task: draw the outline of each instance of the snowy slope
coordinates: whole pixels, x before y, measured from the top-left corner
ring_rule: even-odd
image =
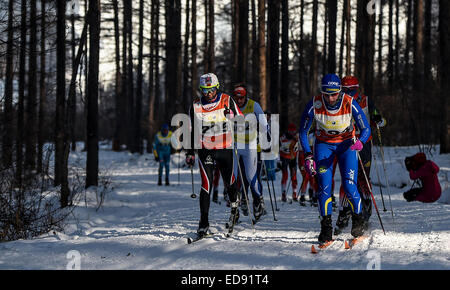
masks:
[[[0,244],[0,269],[64,269],[75,262],[83,269],[268,269],[272,270],[297,269],[366,269],[373,266],[383,269],[450,269],[450,155],[439,155],[434,150],[432,159],[441,167],[439,176],[444,192],[439,202],[434,204],[406,203],[401,194],[412,186],[403,164],[404,157],[416,153],[417,147],[385,148],[386,162],[392,207],[395,214],[394,221],[391,215],[388,188],[384,186],[383,191],[387,211],[384,212],[379,190],[375,166],[371,166],[376,200],[386,232],[384,236],[375,212],[372,217],[370,237],[349,251],[344,249],[343,240],[351,236],[348,230],[325,252],[314,255],[310,254],[311,245],[316,242],[320,228],[317,207],[301,207],[297,204],[281,204],[278,172],[276,185],[279,211],[275,212],[278,222],[274,221],[267,191],[264,192],[268,215],[256,225],[254,234],[247,216],[241,216],[242,223],[236,227],[236,235],[228,239],[220,234],[191,245],[186,244],[186,234],[195,232],[198,224],[199,212],[198,200],[190,197],[192,191],[190,170],[180,170],[180,182],[178,186],[177,155],[173,156],[172,163],[171,186],[156,186],[157,168],[152,156],[148,154],[142,156],[125,153],[115,153],[105,148],[100,151],[100,168],[112,176],[114,190],[108,194],[101,210],[95,211],[96,200],[94,194],[87,195],[87,204],[83,198],[67,221],[64,233],[52,233],[30,240],[22,240]],[[223,201],[221,205],[211,203],[210,214],[211,230],[218,233],[225,232],[224,224],[230,213]],[[386,184],[377,147],[374,151],[382,185]],[[85,153],[71,153],[71,162],[84,162]],[[201,187],[197,168],[194,172],[196,192]],[[336,173],[337,189],[340,183],[340,175]],[[336,211],[333,216],[333,225],[337,216]]]

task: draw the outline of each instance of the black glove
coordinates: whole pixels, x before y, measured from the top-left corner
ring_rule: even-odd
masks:
[[[382,116],[379,114],[377,114],[373,116],[372,119],[375,123],[381,123],[382,121]]]
[[[159,162],[159,157],[157,156],[155,156],[155,161],[158,162]]]
[[[228,114],[229,116],[231,112],[229,108],[225,105],[224,107],[224,109],[225,107],[224,114],[227,118]]]

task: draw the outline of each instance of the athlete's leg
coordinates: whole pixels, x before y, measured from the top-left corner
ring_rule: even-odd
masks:
[[[327,216],[332,214],[332,200],[331,196],[332,178],[332,173],[334,156],[335,145],[333,145],[321,142],[315,142],[315,157],[317,170],[318,186],[318,192],[319,212],[322,217]]]

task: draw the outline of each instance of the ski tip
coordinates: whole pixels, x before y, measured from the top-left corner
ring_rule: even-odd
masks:
[[[317,254],[318,252],[314,245],[312,245],[311,248],[311,253],[313,254]]]
[[[192,243],[192,239],[191,238],[187,238],[187,244],[191,244]]]

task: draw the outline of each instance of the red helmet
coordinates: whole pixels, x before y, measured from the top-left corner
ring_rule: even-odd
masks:
[[[244,97],[248,94],[247,93],[246,89],[242,86],[239,86],[234,89],[233,94],[236,97]]]
[[[346,88],[359,87],[359,82],[357,78],[353,76],[346,76],[342,79],[341,84],[342,82],[342,87]]]
[[[296,134],[297,129],[295,124],[291,123],[288,125],[288,132],[295,132]]]

